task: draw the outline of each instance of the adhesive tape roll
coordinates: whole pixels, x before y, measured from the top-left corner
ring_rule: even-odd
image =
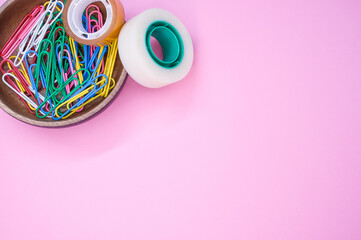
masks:
[[[168,11],[161,9],[151,9],[144,12],[130,20],[124,25],[119,35],[118,43],[118,49],[119,55],[124,67],[128,73],[135,81],[144,86],[151,88],[157,88],[174,83],[184,78],[190,71],[193,61],[193,46],[191,38],[186,28],[178,18]],[[163,50],[163,59],[158,58],[151,47],[151,37],[157,39]]]
[[[120,30],[124,23],[124,8],[119,0],[67,0],[67,1],[64,7],[64,15],[63,20],[65,29],[69,36],[79,43],[87,45],[100,46],[108,45],[114,40],[118,37]],[[106,13],[106,17],[105,22],[102,28],[98,31],[94,33],[88,33],[85,29],[83,25],[82,18],[83,13],[88,6],[93,3],[97,5],[98,2],[100,2],[104,5]],[[102,9],[101,5],[99,9]]]

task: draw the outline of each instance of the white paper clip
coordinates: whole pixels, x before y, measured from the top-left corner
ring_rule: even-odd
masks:
[[[59,18],[63,11],[64,5],[63,3],[57,0],[51,0],[48,5],[46,9],[42,14],[38,20],[24,39],[19,46],[19,50],[16,58],[14,64],[17,68],[23,61],[26,53],[34,47],[36,52],[38,50],[41,42],[44,38],[49,27]],[[58,14],[53,18],[53,14],[58,4],[60,6],[60,10]],[[34,57],[34,54],[30,55],[29,53],[29,57]]]
[[[22,92],[17,91],[17,90],[10,85],[5,79],[7,76],[11,77],[17,81],[18,82],[20,82],[18,78],[14,75],[11,73],[5,73],[2,78],[3,82],[15,93],[29,104],[35,109],[39,107],[38,105]],[[39,97],[43,102],[45,98],[39,93]],[[34,94],[35,92],[30,85],[30,88],[29,88]],[[50,118],[49,116],[46,117]]]

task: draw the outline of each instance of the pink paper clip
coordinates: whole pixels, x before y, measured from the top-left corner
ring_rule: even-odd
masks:
[[[7,73],[11,73],[15,75],[23,87],[25,91],[25,94],[34,98],[35,100],[33,92],[31,91],[29,87],[31,87],[22,74],[19,69],[15,67],[12,61],[8,59],[4,59],[0,64],[0,70],[3,75]],[[11,69],[7,70],[6,71],[6,66],[9,65]]]
[[[44,11],[44,6],[40,5],[39,5],[32,10],[22,21],[0,51],[0,56],[4,58],[4,59],[8,59],[19,45],[29,32],[32,27],[39,18]]]

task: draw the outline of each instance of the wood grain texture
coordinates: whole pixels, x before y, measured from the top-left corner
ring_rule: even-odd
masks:
[[[125,81],[127,74],[118,56],[117,55],[113,76],[116,81],[116,85],[109,94],[107,98],[99,98],[84,107],[84,110],[73,115],[67,119],[63,120],[55,121],[51,119],[40,119],[29,113],[23,103],[12,90],[5,85],[2,80],[2,74],[0,73],[1,80],[0,83],[0,106],[4,111],[20,121],[36,126],[47,127],[63,127],[80,123],[88,119],[98,113],[109,104],[111,103],[121,89]],[[0,27],[1,31],[0,40],[0,47],[3,47],[6,42],[10,37],[22,20],[34,7],[45,3],[45,0],[9,0],[0,7]]]

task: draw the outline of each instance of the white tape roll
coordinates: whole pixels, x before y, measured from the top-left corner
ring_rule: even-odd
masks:
[[[151,88],[157,88],[174,83],[184,78],[190,71],[193,61],[193,46],[191,38],[185,26],[178,18],[168,11],[161,9],[150,9],[131,19],[124,25],[119,35],[119,40],[118,49],[119,55],[125,69],[132,78],[141,85]],[[152,50],[150,43],[151,36],[157,39],[161,46],[163,51],[163,59],[159,59]]]

